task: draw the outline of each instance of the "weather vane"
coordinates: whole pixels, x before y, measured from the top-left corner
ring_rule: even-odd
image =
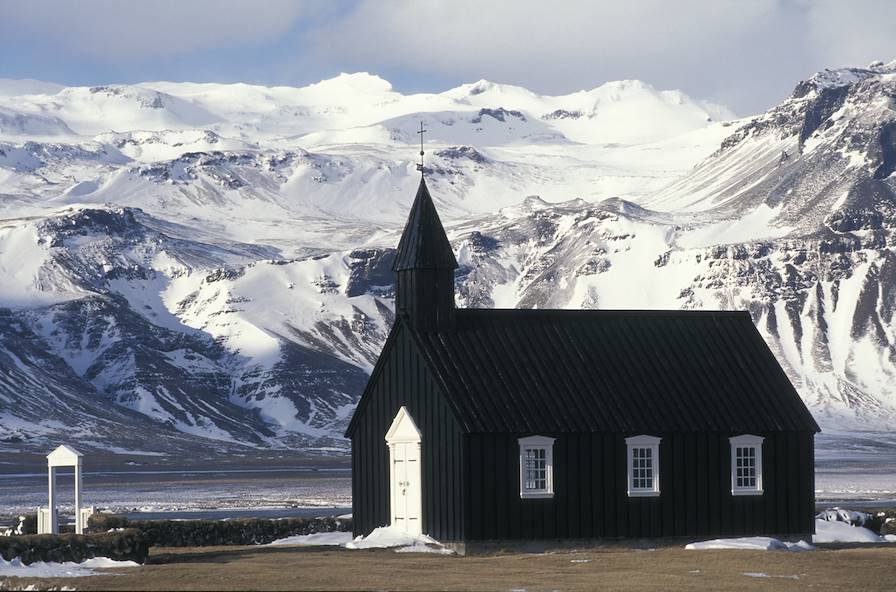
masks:
[[[425,131],[423,122],[421,120],[420,125],[420,130],[417,132],[420,136],[420,153],[419,151],[420,159],[420,163],[416,165],[418,170],[422,173],[424,172],[424,163],[423,159],[424,155],[423,145],[424,141],[424,135]]]

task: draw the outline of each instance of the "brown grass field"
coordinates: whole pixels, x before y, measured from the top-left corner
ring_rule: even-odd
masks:
[[[400,554],[387,550],[348,551],[322,547],[223,547],[180,549],[153,548],[149,563],[143,567],[120,570],[116,574],[68,579],[0,579],[0,589],[22,589],[34,583],[37,589],[120,590],[467,590],[479,591],[540,590],[708,590],[717,591],[766,590],[795,590],[896,591],[896,545],[857,548],[819,548],[816,552],[756,551],[688,551],[678,547],[638,550],[615,547],[541,554],[512,553],[467,557],[426,554]]]

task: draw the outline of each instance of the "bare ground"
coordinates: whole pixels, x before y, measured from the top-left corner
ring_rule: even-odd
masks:
[[[858,548],[826,548],[811,552],[761,551],[688,551],[678,546],[644,550],[609,548],[539,554],[514,553],[466,557],[423,554],[400,554],[387,550],[348,551],[321,547],[227,547],[180,549],[154,549],[148,564],[142,567],[119,570],[117,574],[68,579],[0,579],[0,589],[20,589],[34,583],[38,589],[74,587],[80,590],[517,590],[537,591],[542,590],[710,590],[714,591],[769,590],[896,590],[896,545]]]

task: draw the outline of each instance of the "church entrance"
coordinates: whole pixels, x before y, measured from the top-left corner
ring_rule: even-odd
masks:
[[[422,495],[421,472],[421,435],[406,408],[401,407],[386,435],[386,442],[389,447],[390,463],[391,517],[391,526],[411,535],[418,535],[422,533]]]

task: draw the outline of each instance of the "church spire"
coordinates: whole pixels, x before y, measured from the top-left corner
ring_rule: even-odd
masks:
[[[393,270],[397,272],[412,269],[456,269],[458,265],[424,179],[421,177],[417,193],[409,216],[399,243]]]
[[[396,273],[396,313],[405,317],[417,329],[423,331],[445,331],[453,329],[455,304],[454,299],[454,270],[459,267],[426,185],[422,177],[410,214],[399,243],[393,268]]]

